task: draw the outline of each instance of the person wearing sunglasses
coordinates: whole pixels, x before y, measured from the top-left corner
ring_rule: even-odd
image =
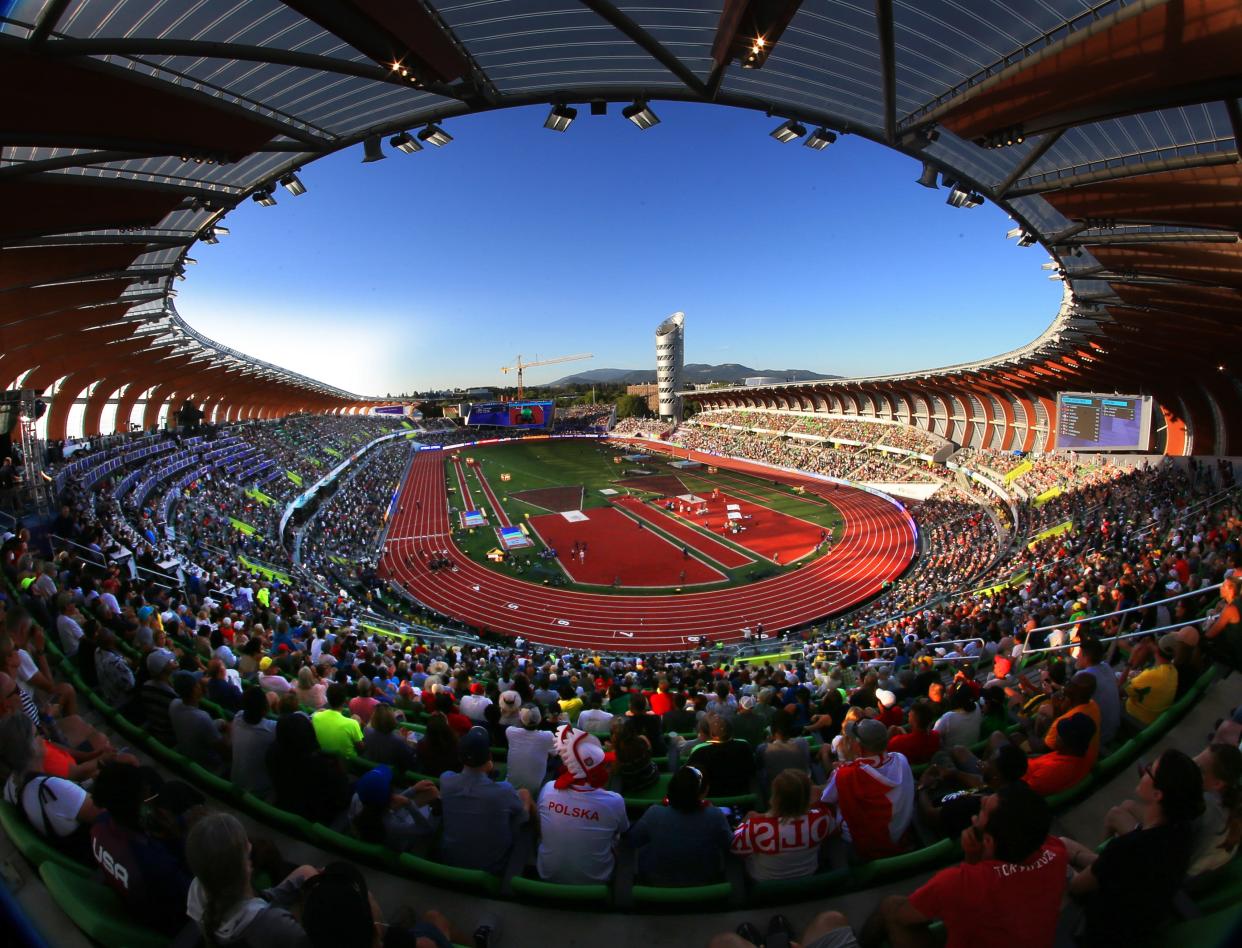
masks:
[[[1077,871],[1069,883],[1070,894],[1082,901],[1084,914],[1079,933],[1079,944],[1102,948],[1144,945],[1171,911],[1174,897],[1187,873],[1195,842],[1193,823],[1204,811],[1204,786],[1201,772],[1195,761],[1180,751],[1168,748],[1154,764],[1139,763],[1137,795],[1142,807],[1141,823],[1134,830],[1112,839],[1099,855],[1076,841],[1064,839],[1072,868]]]

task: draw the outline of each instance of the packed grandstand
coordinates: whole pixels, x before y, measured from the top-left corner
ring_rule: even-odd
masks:
[[[1226,0],[1091,4],[995,2],[983,13],[952,3],[755,2],[618,8],[606,2],[373,4],[238,0],[222,11],[171,0],[0,3],[0,59],[15,90],[0,179],[0,332],[4,341],[0,487],[0,921],[8,943],[38,945],[497,948],[547,943],[728,948],[1222,946],[1242,944],[1242,495],[1236,481],[1242,393],[1227,358],[1238,313],[1239,4]],[[659,391],[672,416],[618,418],[619,400],[562,405],[532,429],[464,423],[442,399],[368,399],[234,351],[188,327],[171,302],[190,244],[219,240],[225,210],[299,188],[304,163],[359,144],[367,162],[452,139],[434,123],[509,105],[551,105],[547,128],[564,131],[579,105],[650,128],[661,96],[756,109],[785,119],[772,137],[825,149],[840,134],[865,135],[923,161],[922,186],[945,189],[954,209],[993,201],[1011,214],[1020,246],[1045,245],[1065,302],[1041,338],[992,360],[902,375]],[[1137,450],[1058,450],[1064,393],[1136,391],[1152,420]]]

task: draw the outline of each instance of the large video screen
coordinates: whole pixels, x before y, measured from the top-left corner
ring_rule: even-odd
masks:
[[[1149,450],[1151,419],[1151,399],[1143,396],[1090,393],[1059,393],[1057,400],[1057,425],[1056,448],[1089,451]]]
[[[481,425],[533,429],[549,428],[553,419],[554,403],[550,401],[520,401],[521,402],[485,403],[472,405],[465,424],[472,425]]]

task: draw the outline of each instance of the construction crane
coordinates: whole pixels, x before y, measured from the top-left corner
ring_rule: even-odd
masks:
[[[522,400],[524,391],[524,370],[533,367],[571,362],[594,358],[590,352],[547,359],[523,362],[520,353],[517,357],[515,365],[500,368],[502,373],[517,372],[518,386],[518,401]]]

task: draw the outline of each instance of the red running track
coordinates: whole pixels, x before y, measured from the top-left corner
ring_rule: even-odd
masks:
[[[844,534],[831,553],[781,576],[724,590],[665,595],[621,596],[539,586],[497,573],[461,554],[452,541],[443,467],[450,452],[428,451],[418,453],[402,488],[401,506],[391,527],[379,571],[436,610],[488,631],[523,634],[528,640],[585,649],[658,651],[686,649],[688,636],[710,635],[714,641],[740,640],[742,627],[761,623],[773,633],[840,612],[871,596],[903,571],[914,554],[915,537],[909,516],[891,502],[864,491],[830,485],[810,477],[784,473],[744,461],[692,454],[692,458],[718,467],[745,470],[800,485],[831,500],[845,520]],[[430,573],[420,562],[421,553],[444,549],[457,568]]]
[[[685,545],[727,568],[732,569],[752,565],[755,561],[714,538],[694,530],[661,507],[647,504],[632,496],[617,498],[615,503],[626,510],[632,515],[640,518],[666,532]]]
[[[706,506],[708,513],[704,518],[677,512],[672,515],[684,521],[698,524],[731,540],[770,562],[787,565],[814,554],[826,529],[818,524],[785,514],[758,502],[717,492],[703,495],[703,504],[694,507]],[[736,504],[740,509],[742,530],[736,534],[727,533],[724,528],[729,504]],[[662,498],[658,503],[663,503],[676,498]]]
[[[603,586],[618,585],[629,588],[670,588],[678,586],[717,584],[728,580],[726,575],[696,558],[684,558],[681,548],[612,507],[601,507],[583,511],[588,520],[571,522],[558,513],[532,517],[528,522],[547,546],[557,549],[559,563],[575,582]],[[572,555],[575,540],[587,543],[587,553],[581,559]]]

